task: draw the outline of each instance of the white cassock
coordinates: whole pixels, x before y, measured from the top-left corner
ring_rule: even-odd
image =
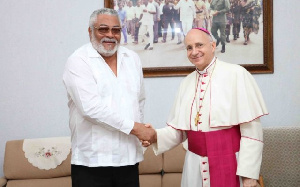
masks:
[[[206,69],[202,71],[197,70],[188,75],[181,83],[176,99],[165,128],[157,129],[157,143],[153,144],[153,149],[156,154],[160,154],[170,149],[183,142],[187,139],[186,131],[190,130],[197,131],[208,132],[232,128],[239,124],[241,136],[239,152],[236,153],[237,163],[236,175],[256,179],[258,179],[261,165],[263,145],[263,139],[262,128],[259,117],[268,114],[265,104],[260,91],[252,75],[242,67],[238,65],[226,63],[219,60],[215,57]],[[211,187],[211,182],[208,159],[206,156],[201,156],[187,150],[184,165],[181,184],[182,187]],[[195,124],[197,111],[201,115],[196,126]]]

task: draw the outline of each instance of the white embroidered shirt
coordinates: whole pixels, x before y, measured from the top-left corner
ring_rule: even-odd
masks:
[[[143,109],[145,97],[143,83],[143,78],[142,67],[138,55],[134,52],[121,46],[118,48],[117,77],[112,71],[105,61],[93,47],[90,42],[77,50],[69,57],[66,64],[63,79],[68,95],[68,104],[70,111],[70,120],[69,124],[71,132],[72,148],[72,164],[81,165],[92,167],[103,166],[116,166],[133,165],[143,160],[143,156],[141,144],[136,136],[130,134],[134,124],[134,121],[139,122],[143,122]]]

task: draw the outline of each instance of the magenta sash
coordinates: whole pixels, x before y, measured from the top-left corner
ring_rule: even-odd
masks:
[[[241,134],[240,133],[240,128],[238,125],[228,129],[208,132],[196,131],[191,130],[187,131],[188,141],[188,149],[192,152],[203,157],[208,156],[210,179],[210,187],[240,187],[239,178],[236,174],[237,166],[237,162],[235,153],[239,151],[240,145]]]

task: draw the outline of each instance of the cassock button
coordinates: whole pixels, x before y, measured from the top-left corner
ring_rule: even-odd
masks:
[[[206,83],[204,82],[202,82],[202,85]]]

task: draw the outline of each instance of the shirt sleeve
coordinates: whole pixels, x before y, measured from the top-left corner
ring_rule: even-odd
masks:
[[[100,96],[96,82],[93,76],[93,72],[91,68],[88,64],[86,59],[79,57],[69,57],[63,76],[63,80],[69,96],[75,104],[78,111],[83,117],[85,119],[96,125],[100,125],[110,130],[118,130],[128,134],[130,133],[134,125],[134,121],[130,119],[124,119],[116,112],[102,102],[102,97]]]
[[[254,179],[258,179],[259,178],[260,168],[262,160],[263,142],[263,133],[260,121],[260,119],[259,118],[251,122],[247,123],[245,123],[240,125],[241,137],[240,148],[238,160],[237,175],[245,177]]]
[[[157,134],[157,143],[154,143],[153,146],[153,150],[156,155],[158,155],[175,147],[181,143],[186,139],[186,134],[184,131],[178,130],[175,129],[169,126],[166,127],[161,129],[158,129],[156,130]]]

